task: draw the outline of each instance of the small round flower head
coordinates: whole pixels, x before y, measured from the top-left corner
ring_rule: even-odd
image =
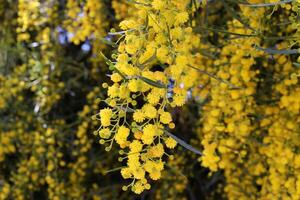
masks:
[[[142,185],[141,181],[137,181],[132,187],[132,191],[137,194],[141,194],[144,190],[145,188],[143,184]]]
[[[176,140],[172,139],[174,138],[168,137],[165,141],[166,146],[171,149],[175,148],[177,144]]]
[[[132,152],[136,153],[141,151],[143,146],[141,142],[137,140],[134,140],[129,146],[129,147],[131,151]]]
[[[145,104],[147,105],[144,105],[142,109],[145,114],[146,117],[151,119],[156,117],[157,115],[157,111],[155,107],[150,104]]]
[[[100,112],[100,117],[101,125],[105,127],[110,126],[111,123],[110,120],[112,116],[112,112],[113,113],[111,109],[109,108],[104,108],[106,109],[102,109]]]
[[[111,76],[111,80],[116,83],[121,81],[122,79],[121,75],[117,73],[113,73]]]
[[[164,124],[169,124],[172,120],[171,114],[168,112],[162,112],[160,115],[160,122]]]
[[[151,144],[153,141],[155,134],[156,136],[157,129],[155,125],[149,124],[147,125],[143,128],[143,133],[141,138],[144,144]]]
[[[133,115],[133,117],[134,121],[139,122],[139,123],[144,121],[145,117],[145,115],[143,111],[141,110],[136,110]]]
[[[100,130],[99,133],[100,137],[106,139],[108,139],[111,135],[110,129],[106,128],[104,128]]]
[[[130,131],[127,127],[123,126],[120,126],[115,136],[116,143],[117,142],[120,146],[121,147],[125,147],[127,141],[127,137],[129,136]]]
[[[160,143],[156,145],[151,147],[149,150],[149,152],[151,155],[151,157],[155,157],[160,158],[163,156],[164,152],[164,148],[162,144]]]

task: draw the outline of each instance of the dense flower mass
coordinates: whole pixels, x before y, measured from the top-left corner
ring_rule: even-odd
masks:
[[[54,200],[83,199],[249,199],[271,200],[275,199],[300,200],[300,85],[299,28],[300,0],[250,0],[244,1],[223,0],[219,1],[207,0],[67,0],[63,1],[47,0],[28,0],[10,1],[0,0],[0,200],[50,199]]]

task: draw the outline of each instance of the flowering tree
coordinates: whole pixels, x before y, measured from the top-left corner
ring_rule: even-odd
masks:
[[[253,0],[243,1],[222,0],[218,1],[176,0],[68,0],[64,1],[44,0],[0,0],[0,104],[0,199],[95,199],[296,199],[300,199],[300,97],[299,23],[300,3],[296,0]]]

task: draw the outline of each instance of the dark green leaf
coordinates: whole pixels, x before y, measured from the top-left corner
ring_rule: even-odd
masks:
[[[166,86],[160,82],[158,81],[154,81],[145,77],[141,76],[139,76],[137,77],[146,83],[152,86],[159,88],[167,88],[167,86]]]
[[[176,140],[178,144],[179,144],[185,148],[199,155],[203,155],[202,154],[201,152],[190,145],[188,144],[184,141],[179,138],[171,133],[167,131],[165,131],[166,134],[171,137],[175,140]]]

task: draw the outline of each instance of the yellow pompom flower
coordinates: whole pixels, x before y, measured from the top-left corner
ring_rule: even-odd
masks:
[[[131,171],[129,167],[121,169],[121,174],[124,179],[126,179],[131,178],[132,174],[131,175]]]
[[[129,81],[128,85],[128,89],[132,92],[138,92],[139,91],[139,87],[140,83],[138,80],[134,79],[133,79]]]
[[[99,134],[101,138],[108,139],[111,135],[110,129],[106,128],[102,129],[99,131]]]
[[[150,104],[145,104],[147,105],[144,105],[142,109],[145,114],[146,117],[151,119],[156,117],[157,115],[157,111],[155,107]]]
[[[117,73],[113,73],[111,76],[111,80],[116,83],[121,81],[122,79],[121,75]]]
[[[188,13],[186,12],[181,12],[177,14],[175,18],[176,25],[177,24],[182,24],[188,21],[189,17]]]
[[[163,145],[160,143],[156,145],[151,147],[149,150],[149,152],[151,155],[151,157],[155,157],[159,158],[163,156],[164,152],[165,152],[164,149]]]
[[[170,149],[174,149],[175,148],[177,144],[176,140],[172,139],[174,138],[168,137],[165,141],[166,146]]]
[[[160,96],[153,92],[152,93],[153,89],[147,96],[147,99],[150,104],[155,105],[159,102],[160,98]]]
[[[131,151],[131,152],[136,153],[141,151],[143,146],[141,142],[138,140],[134,140],[129,146],[129,147]]]
[[[143,128],[143,134],[141,138],[144,144],[151,144],[153,141],[155,134],[156,136],[157,129],[155,125],[149,124],[147,125]]]
[[[127,127],[123,126],[120,126],[115,136],[115,139],[116,141],[120,146],[122,148],[126,146],[127,138],[129,135],[130,131]]]
[[[135,183],[132,188],[132,191],[137,194],[140,194],[144,191],[145,187],[141,182],[142,181],[139,181]]]
[[[145,115],[143,111],[139,109],[140,110],[136,110],[133,115],[133,117],[134,121],[139,122],[143,122],[145,118]]]
[[[172,120],[171,114],[168,112],[162,112],[160,115],[160,122],[164,124],[169,124]]]
[[[105,127],[110,126],[111,123],[110,120],[112,116],[112,112],[113,113],[111,109],[107,108],[103,109],[100,111],[100,115],[101,125]]]
[[[165,3],[161,0],[153,0],[152,4],[153,8],[157,10],[161,10],[165,7]]]

